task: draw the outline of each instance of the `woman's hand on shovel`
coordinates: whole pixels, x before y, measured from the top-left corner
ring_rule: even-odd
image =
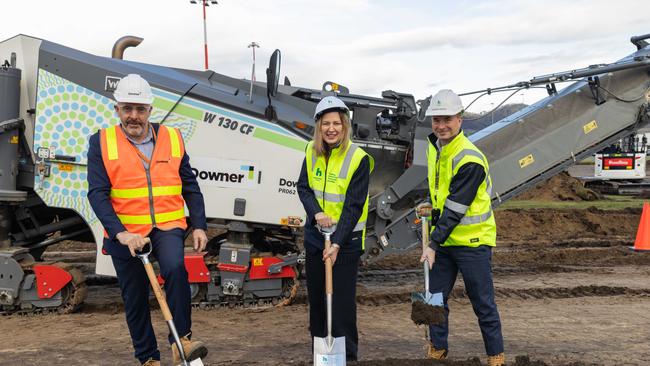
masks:
[[[424,249],[421,257],[420,260],[421,263],[425,261],[425,259],[428,263],[429,267],[429,269],[432,269],[432,267],[435,262],[435,251],[429,247],[428,247]]]
[[[316,219],[318,225],[323,228],[328,228],[332,226],[336,223],[332,218],[323,212],[320,212],[315,214],[315,221]]]
[[[340,247],[338,244],[332,244],[329,250],[324,249],[323,252],[323,261],[325,261],[328,257],[331,258],[333,265],[336,261],[336,260]]]

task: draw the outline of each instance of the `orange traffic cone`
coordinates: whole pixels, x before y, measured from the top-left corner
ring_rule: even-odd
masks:
[[[636,251],[650,251],[650,203],[645,202],[643,208],[641,217],[638,229],[634,246],[632,249]]]

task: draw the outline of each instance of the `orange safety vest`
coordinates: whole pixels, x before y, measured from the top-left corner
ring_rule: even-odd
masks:
[[[145,168],[136,147],[129,141],[119,126],[113,126],[100,130],[101,153],[104,165],[111,183],[110,197],[113,208],[121,222],[129,232],[147,236],[154,226],[164,231],[179,228],[186,229],[187,226],[182,195],[182,182],[179,172],[181,161],[185,151],[180,132],[176,129],[165,126],[159,128],[149,167]]]

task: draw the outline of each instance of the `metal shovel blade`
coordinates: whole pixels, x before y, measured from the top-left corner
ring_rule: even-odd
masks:
[[[182,360],[180,364],[176,365],[178,366],[186,366],[184,365],[193,366],[205,366],[201,359],[199,358],[198,358],[191,361],[186,361],[187,363],[185,364]]]
[[[426,294],[418,292],[411,293],[411,299],[413,303],[418,301],[433,306],[443,306],[443,296],[441,292],[435,293],[430,293]]]
[[[313,362],[314,366],[346,366],[345,337],[314,337],[314,358]]]

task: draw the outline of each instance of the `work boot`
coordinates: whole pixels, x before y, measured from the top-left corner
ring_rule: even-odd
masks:
[[[487,366],[505,366],[505,356],[503,352],[496,355],[488,356],[487,361]]]
[[[444,349],[437,349],[429,342],[428,341],[427,350],[427,354],[426,356],[428,359],[443,360],[447,358],[448,350]]]
[[[192,341],[187,336],[180,339],[182,345],[186,360],[191,361],[199,358],[203,358],[207,355],[208,351],[203,342],[197,341]],[[181,358],[176,343],[172,343],[173,364],[176,365],[181,362]]]
[[[155,360],[151,358],[142,364],[142,366],[160,366],[161,364],[159,360]]]

